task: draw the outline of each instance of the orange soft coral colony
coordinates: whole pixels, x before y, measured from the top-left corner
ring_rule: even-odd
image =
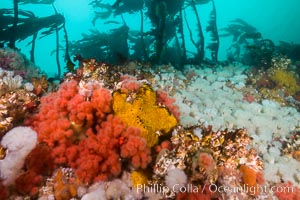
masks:
[[[72,171],[68,172],[68,169],[59,168],[55,173],[53,177],[54,189],[54,195],[56,200],[68,200],[76,197],[77,195],[77,188],[81,185],[82,185],[78,178],[77,177],[73,175]]]
[[[135,168],[146,168],[151,161],[150,148],[147,147],[145,139],[140,136],[140,130],[132,127],[127,127],[119,118],[109,114],[106,121],[101,124],[97,131],[97,134],[88,131],[88,137],[80,142],[78,149],[78,158],[75,163],[71,164],[72,167],[76,169],[76,173],[84,183],[92,183],[101,180],[106,180],[119,175],[123,166],[123,161],[127,161]]]
[[[116,116],[120,117],[123,122],[130,126],[137,127],[141,129],[141,136],[147,140],[147,146],[151,147],[157,144],[159,134],[164,134],[168,133],[177,125],[177,121],[173,114],[170,113],[167,108],[159,106],[156,103],[157,99],[155,91],[151,87],[147,85],[143,85],[138,91],[134,97],[132,96],[128,97],[126,93],[122,93],[121,91],[117,91],[113,93],[113,110]]]
[[[250,167],[246,165],[241,165],[240,167],[240,171],[242,174],[243,181],[247,189],[249,195],[253,195],[254,196],[259,194],[259,184],[261,184],[262,180],[261,176],[261,172],[259,171],[257,171]]]
[[[27,121],[27,124],[32,126],[38,133],[39,141],[48,145],[51,149],[51,155],[54,160],[55,164],[67,164],[68,150],[74,144],[86,137],[86,131],[91,128],[95,127],[105,120],[106,115],[111,112],[111,92],[104,88],[94,88],[91,92],[91,98],[79,94],[79,87],[77,81],[70,81],[62,84],[57,92],[50,93],[46,96],[42,97],[39,112],[37,114]]]

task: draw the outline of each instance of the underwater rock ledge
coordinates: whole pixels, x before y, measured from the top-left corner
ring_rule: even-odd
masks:
[[[1,174],[0,199],[28,198],[33,199],[114,199],[120,198],[141,199],[188,199],[195,198],[218,199],[238,198],[249,199],[299,197],[300,191],[299,138],[300,116],[296,107],[284,106],[280,103],[259,96],[250,101],[245,95],[255,94],[255,88],[249,88],[248,81],[250,68],[242,65],[219,66],[213,69],[196,66],[186,66],[183,72],[177,71],[171,66],[166,65],[160,66],[160,74],[153,68],[146,68],[136,63],[131,63],[137,69],[133,73],[123,66],[113,66],[98,62],[93,59],[86,59],[76,71],[67,73],[61,84],[56,86],[49,84],[44,76],[31,79],[24,77],[19,86],[6,91],[1,98],[5,106],[1,106],[1,120],[13,119],[8,127],[1,124],[2,137],[0,151],[0,162],[7,164],[7,160],[13,153],[4,141],[10,134],[9,130],[15,130],[18,125],[28,126],[35,130],[38,139],[33,147],[19,155],[27,155],[21,168],[16,166],[10,169],[18,171],[16,177],[8,183],[5,182],[4,168],[0,164]],[[239,192],[215,191],[213,187],[240,188]],[[13,137],[14,142],[25,142],[25,131],[19,130],[20,137]],[[284,188],[289,188],[293,192],[271,191],[271,188]],[[13,73],[13,69],[3,70],[1,78]],[[21,103],[9,95],[26,96]],[[22,118],[16,119],[13,110],[22,112]]]

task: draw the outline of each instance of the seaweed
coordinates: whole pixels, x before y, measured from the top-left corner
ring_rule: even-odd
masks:
[[[204,45],[205,41],[204,40],[204,36],[201,24],[200,17],[198,13],[198,10],[196,6],[199,4],[205,4],[209,2],[209,0],[202,0],[204,1],[197,0],[199,1],[192,0],[188,0],[188,6],[191,6],[196,16],[197,25],[198,33],[198,40],[194,45],[196,46],[197,52],[196,59],[199,60],[199,64],[203,61],[204,57]]]
[[[239,19],[232,20],[230,24],[226,27],[221,29],[222,32],[223,30],[223,34],[220,34],[221,37],[233,36],[233,42],[239,44],[239,45],[243,44],[248,43],[248,40],[257,40],[262,38],[262,37],[261,33],[256,30],[256,28],[245,21],[241,19],[237,18]]]
[[[74,54],[80,54],[84,57],[88,58],[92,58],[96,57],[99,60],[113,64],[115,64],[122,60],[123,58],[127,58],[129,53],[128,45],[127,41],[128,37],[128,26],[124,25],[116,29],[112,29],[110,33],[104,33],[94,29],[90,29],[90,34],[83,34],[83,39],[70,43],[70,51]]]
[[[206,31],[211,33],[210,34],[211,41],[206,48],[207,48],[211,50],[211,57],[212,61],[217,62],[218,62],[218,57],[219,43],[219,37],[217,25],[217,16],[216,9],[215,5],[214,0],[211,0],[213,8],[210,14],[210,19],[208,23],[208,26],[206,27]]]
[[[118,37],[122,37],[119,41],[123,49],[121,55],[119,49],[115,50],[114,46],[114,42],[109,42],[109,39],[113,37],[114,31],[106,32],[100,32],[98,29],[91,31],[91,34],[83,34],[81,40],[72,43],[71,54],[80,54],[86,57],[96,57],[101,60],[107,62],[117,63],[121,60],[124,61],[132,59],[144,62],[150,62],[154,65],[159,64],[171,64],[178,69],[182,69],[185,64],[200,64],[206,61],[204,58],[206,49],[210,50],[213,63],[217,63],[218,59],[219,38],[216,20],[216,7],[213,0],[117,0],[109,3],[98,0],[93,0],[89,3],[94,7],[94,18],[92,21],[94,27],[99,19],[105,24],[109,24],[120,25],[118,29],[122,27],[127,27],[128,31],[121,31],[121,36],[117,36],[114,40]],[[211,3],[212,7],[209,24],[206,30],[210,33],[210,42],[205,49],[205,40],[199,12],[201,5]],[[140,28],[133,30],[127,25],[126,20],[128,15],[140,15]],[[196,34],[195,34],[194,26],[190,25],[185,14],[187,10],[194,12],[196,21]],[[188,45],[190,39],[196,50],[190,50]],[[144,29],[144,23],[149,23],[150,27],[146,32]],[[189,35],[185,35],[185,29],[189,31]],[[118,16],[118,18],[111,19]],[[90,49],[93,49],[93,53]]]
[[[279,41],[279,45],[276,47],[276,51],[281,54],[285,55],[292,59],[294,61],[299,61],[300,59],[300,44],[298,43],[294,43],[282,41]]]
[[[229,47],[228,52],[228,60],[234,61],[238,61],[243,62],[243,56],[248,54],[247,50],[251,50],[251,46],[259,48],[261,42],[259,41],[263,40],[262,36],[260,32],[258,32],[256,28],[245,21],[241,19],[234,19],[236,20],[232,20],[230,24],[226,27],[221,29],[223,33],[219,35],[221,36],[219,37],[225,37],[232,36],[232,45]],[[245,54],[241,55],[244,51],[242,50],[245,50]]]
[[[36,17],[32,12],[28,11],[19,11],[19,15],[20,15],[26,18],[23,18],[19,19],[13,35],[16,40],[23,40],[27,38],[44,29],[46,29],[45,31],[41,32],[41,37],[43,37],[49,35],[53,33],[57,27],[60,29],[65,20],[63,16],[60,14],[55,14],[50,16],[44,17]],[[13,21],[14,17],[10,15],[13,14],[13,9],[1,9],[0,12],[1,27],[0,32],[0,42],[6,44],[4,43],[9,43],[11,38],[12,32],[12,24],[8,22]],[[8,20],[6,22],[2,24],[2,19]],[[24,13],[25,15],[22,14]]]
[[[248,65],[255,66],[256,68],[267,69],[271,66],[272,59],[275,53],[275,45],[272,40],[268,39],[261,39],[252,44],[245,45],[245,53],[244,53],[242,58],[242,62]]]
[[[30,59],[33,63],[34,61],[35,42],[38,36],[39,32],[40,34],[39,40],[40,39],[46,36],[50,35],[55,32],[56,36],[56,44],[57,48],[56,51],[56,55],[58,71],[58,78],[61,74],[61,69],[59,59],[59,35],[58,31],[65,26],[65,19],[62,15],[57,12],[53,4],[55,0],[13,0],[14,9],[0,9],[0,43],[4,48],[5,44],[12,48],[16,48],[15,43],[17,41],[21,41],[31,36],[32,36],[32,41],[28,44],[31,44]],[[19,4],[48,4],[52,6],[56,14],[44,17],[36,17],[33,12],[19,9]]]

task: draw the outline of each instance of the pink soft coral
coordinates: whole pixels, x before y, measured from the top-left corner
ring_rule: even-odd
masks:
[[[78,148],[79,158],[69,165],[75,168],[78,176],[86,183],[91,183],[100,180],[106,180],[111,177],[117,176],[121,172],[122,164],[122,159],[128,159],[134,168],[139,168],[137,167],[146,168],[151,160],[150,153],[150,149],[147,147],[146,142],[143,138],[139,136],[140,132],[139,129],[128,127],[118,118],[112,115],[108,115],[107,121],[103,122],[98,130],[96,136],[92,131],[88,131],[88,138],[81,141]]]
[[[167,94],[168,93],[162,90],[157,90],[157,102],[158,104],[162,104],[166,106],[169,110],[175,117],[177,120],[178,122],[180,118],[180,113],[179,108],[175,103],[175,99],[171,97]]]
[[[122,82],[121,91],[124,93],[128,93],[137,92],[141,86],[142,84],[138,81],[136,77],[128,75],[123,75],[125,76],[121,76],[120,79]]]

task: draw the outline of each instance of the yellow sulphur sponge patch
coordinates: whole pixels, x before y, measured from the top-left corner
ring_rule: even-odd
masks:
[[[131,178],[132,186],[133,188],[137,188],[140,185],[147,185],[148,181],[148,179],[145,173],[141,171],[133,171],[131,174]]]
[[[177,121],[173,114],[170,113],[166,107],[163,107],[156,104],[156,94],[151,87],[147,85],[143,85],[136,94],[129,97],[128,94],[117,91],[113,92],[113,110],[116,116],[120,117],[122,121],[126,123],[128,126],[132,126],[137,127],[141,129],[141,136],[145,138],[149,147],[151,147],[157,144],[159,134],[167,134],[177,125]]]

